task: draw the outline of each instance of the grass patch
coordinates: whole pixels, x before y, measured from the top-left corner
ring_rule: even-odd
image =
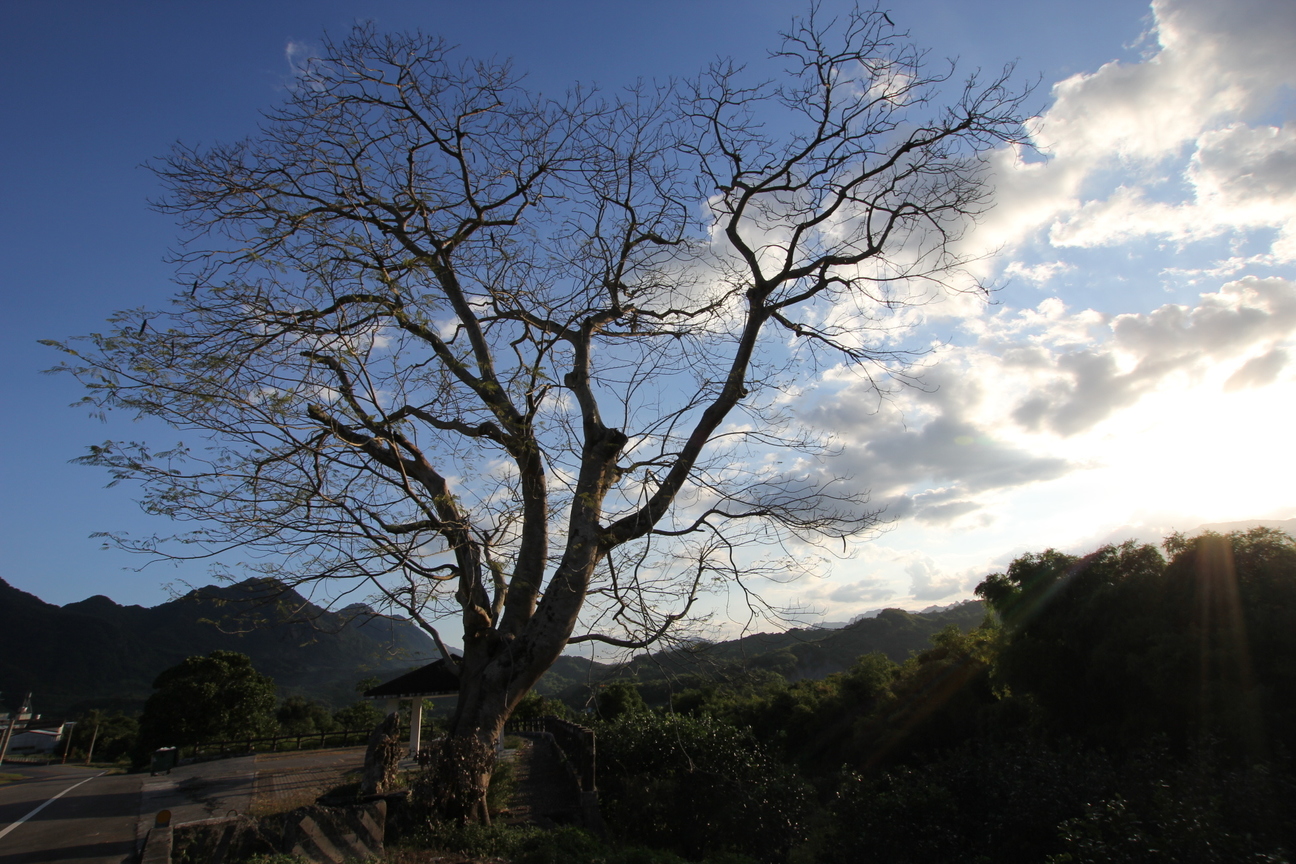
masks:
[[[487,807],[489,812],[493,814],[506,810],[517,785],[513,764],[508,762],[498,762],[495,767],[491,776],[487,792]]]
[[[0,772],[0,784],[5,784],[19,781],[27,779],[26,775],[15,773]]]

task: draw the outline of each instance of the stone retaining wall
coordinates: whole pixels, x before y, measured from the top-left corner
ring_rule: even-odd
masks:
[[[244,859],[255,854],[287,853],[300,856],[314,864],[336,864],[382,856],[388,802],[380,800],[365,804],[346,807],[308,806],[281,814],[258,818],[243,816],[223,821],[188,825],[173,829],[169,826],[155,827],[150,833],[141,860],[147,864],[223,864]]]

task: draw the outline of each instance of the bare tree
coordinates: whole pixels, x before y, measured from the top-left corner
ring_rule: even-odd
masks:
[[[743,68],[718,61],[689,83],[639,87],[613,98],[576,90],[557,102],[527,91],[507,66],[461,61],[438,38],[380,35],[364,27],[325,47],[253,139],[208,149],[180,147],[154,167],[170,191],[161,208],[180,216],[189,234],[178,256],[182,289],[168,312],[119,312],[109,333],[62,346],[92,405],[161,419],[210,442],[202,450],[110,442],[83,459],[142,485],[147,510],[194,523],[192,532],[128,544],[164,555],[205,557],[238,547],[289,586],[319,580],[376,593],[438,637],[437,619],[458,614],[463,627],[462,687],[446,757],[476,784],[460,817],[482,816],[493,743],[512,709],[568,645],[585,641],[644,648],[689,618],[700,592],[738,584],[790,538],[847,538],[877,522],[861,491],[812,461],[820,441],[799,430],[783,407],[780,387],[809,379],[821,362],[853,364],[885,384],[905,368],[892,333],[896,311],[961,270],[953,242],[989,201],[983,153],[1021,136],[1021,94],[1009,91],[1006,75],[954,85],[875,12],[796,21],[772,59],[780,77],[752,82]]]

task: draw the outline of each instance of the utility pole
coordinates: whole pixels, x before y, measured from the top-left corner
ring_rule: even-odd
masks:
[[[96,717],[96,723],[92,735],[92,739],[89,745],[85,765],[90,765],[94,747],[97,739],[97,733],[100,725]]]
[[[7,724],[2,734],[0,734],[0,764],[2,764],[9,745],[9,741],[11,737],[14,724],[16,723],[16,719],[15,715],[11,714],[7,718]]]
[[[67,737],[61,764],[66,764],[69,755],[72,742],[72,733],[76,724],[75,721],[64,722],[64,731]]]

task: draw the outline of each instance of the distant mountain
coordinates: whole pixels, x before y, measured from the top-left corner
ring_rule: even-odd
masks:
[[[638,681],[648,702],[664,702],[666,692],[714,680],[723,680],[754,670],[775,673],[790,681],[806,678],[821,678],[848,668],[862,655],[879,651],[898,663],[931,645],[930,637],[951,624],[966,632],[982,623],[986,613],[980,600],[919,612],[885,608],[837,629],[813,628],[753,634],[734,640],[712,643],[697,643],[688,647],[639,656],[624,664],[604,664],[573,657],[564,657],[540,679],[536,689],[543,695],[558,696],[572,704],[580,704],[592,688],[615,677],[628,677]]]
[[[1206,532],[1213,532],[1223,534],[1239,531],[1246,531],[1256,527],[1262,527],[1271,528],[1283,531],[1296,537],[1296,518],[1283,520],[1249,520],[1229,522],[1201,524],[1194,531],[1188,532],[1190,536]]]
[[[275,679],[282,695],[301,694],[337,707],[355,700],[355,683],[368,676],[390,677],[436,658],[434,642],[412,622],[385,618],[359,603],[331,613],[271,580],[249,580],[236,585],[206,587],[154,607],[123,606],[102,595],[58,607],[0,581],[0,702],[10,702],[32,690],[37,711],[51,717],[88,708],[139,710],[150,693],[156,675],[186,658],[220,649],[246,653],[259,671]],[[627,664],[609,664],[563,655],[537,684],[537,692],[579,704],[602,680],[629,675],[643,683],[648,697],[671,688],[755,670],[774,673],[791,680],[822,677],[846,669],[861,655],[880,650],[897,662],[928,646],[931,635],[953,623],[965,631],[980,624],[985,612],[978,601],[921,612],[885,608],[837,629],[817,627],[748,635],[736,640],[692,645],[637,657]]]
[[[1181,522],[1152,522],[1145,524],[1123,525],[1091,538],[1082,540],[1076,544],[1061,550],[1083,554],[1099,546],[1110,544],[1117,545],[1129,539],[1159,547],[1167,536],[1176,531],[1182,532],[1186,537],[1193,537],[1208,532],[1226,534],[1238,531],[1244,532],[1257,527],[1274,528],[1296,537],[1296,518],[1286,519],[1253,519],[1199,524],[1194,527],[1187,527]]]
[[[409,621],[388,619],[359,604],[331,613],[270,580],[249,580],[236,585],[202,588],[156,607],[122,606],[101,595],[58,607],[0,581],[0,690],[6,703],[31,690],[37,710],[49,717],[89,707],[130,710],[141,708],[158,673],[190,656],[222,649],[248,654],[258,670],[274,679],[283,695],[302,694],[338,707],[355,699],[355,684],[364,677],[397,673],[435,658],[433,641]]]

